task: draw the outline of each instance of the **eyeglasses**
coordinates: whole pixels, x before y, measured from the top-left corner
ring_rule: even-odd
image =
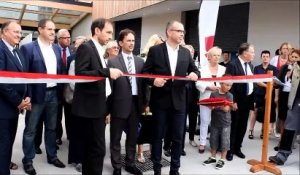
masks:
[[[175,32],[184,34],[187,33],[183,30],[170,29],[172,30],[170,31],[175,31]]]
[[[113,49],[119,49],[117,50],[121,49],[117,46],[113,46],[113,47],[110,48]]]
[[[58,39],[70,39],[70,37],[61,37]]]

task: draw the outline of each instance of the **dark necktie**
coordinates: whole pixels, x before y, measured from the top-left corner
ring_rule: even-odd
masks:
[[[13,53],[14,57],[18,60],[22,68],[22,66],[23,66],[20,59],[19,58],[17,54],[17,53],[16,49],[13,49]]]
[[[245,66],[245,75],[249,75],[247,73],[247,69],[248,65],[246,61],[244,64]],[[249,91],[249,83],[246,83],[247,87],[246,85],[247,89],[246,90],[246,95],[248,95]]]
[[[132,57],[129,56],[127,57],[128,61],[128,73],[132,74],[133,73],[132,70],[133,72],[132,68],[133,64],[132,66]],[[132,87],[132,77],[130,76],[128,77],[131,85]]]
[[[62,61],[65,67],[67,64],[67,59],[66,52],[66,48],[63,48],[62,59]]]

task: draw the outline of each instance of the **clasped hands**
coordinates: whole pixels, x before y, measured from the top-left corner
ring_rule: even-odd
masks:
[[[20,104],[18,106],[19,111],[22,112],[24,110],[31,110],[31,101],[30,97],[26,97],[26,98],[22,100]]]

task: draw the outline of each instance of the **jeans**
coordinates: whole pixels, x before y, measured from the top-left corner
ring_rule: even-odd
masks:
[[[46,90],[45,100],[43,104],[38,104],[32,103],[32,108],[31,112],[26,114],[25,123],[25,127],[23,135],[23,147],[24,157],[22,161],[25,165],[32,164],[32,160],[34,159],[35,155],[35,137],[37,129],[38,124],[41,117],[44,117],[45,133],[44,135],[47,158],[48,162],[57,159],[56,140],[56,129],[57,111],[58,103],[57,98],[57,94],[56,89]],[[42,113],[46,115],[42,116]]]
[[[180,165],[180,159],[182,148],[183,133],[184,131],[186,112],[184,108],[180,110],[177,110],[172,107],[168,109],[161,109],[157,107],[153,107],[152,110],[153,114],[154,126],[153,133],[152,154],[153,167],[155,171],[159,171],[160,170],[162,166],[160,160],[161,162],[162,148],[162,139],[164,138],[166,130],[168,126],[167,125],[172,128],[171,135],[171,165],[170,169],[175,171],[179,169]]]

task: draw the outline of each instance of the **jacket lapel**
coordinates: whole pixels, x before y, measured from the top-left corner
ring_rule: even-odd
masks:
[[[47,70],[46,66],[45,61],[40,48],[37,41],[38,40],[34,41],[34,44],[35,48],[33,48],[37,51],[33,51],[39,54],[38,56],[42,59],[43,64],[45,68],[45,70]]]
[[[169,75],[172,75],[170,64],[168,54],[166,43],[166,42],[161,46],[163,46],[162,50],[163,49],[164,58],[166,63],[167,63],[168,67]]]
[[[2,40],[1,39],[1,44],[4,46],[6,54],[9,55],[9,56],[11,59],[13,63],[14,63],[18,70],[23,71],[22,65],[20,63],[18,59],[18,58],[15,57],[8,48]],[[18,52],[18,57],[20,55]]]
[[[238,70],[242,73],[240,74],[245,75],[245,72],[243,67],[242,64],[239,59],[237,59],[238,63],[237,65],[236,63]]]
[[[94,53],[97,57],[97,60],[101,68],[103,68],[103,66],[100,59],[100,56],[96,47],[92,40],[89,40],[88,42],[93,49]]]
[[[128,74],[128,71],[125,63],[123,58],[122,54],[119,54],[118,57],[121,67],[121,68],[123,72],[127,72]],[[130,84],[129,78],[127,75],[126,78],[129,84]]]
[[[179,46],[178,52],[178,56],[176,65],[175,74],[176,75],[177,75],[177,71],[178,72],[181,65],[178,64],[180,64],[184,61],[183,57],[184,59],[182,49],[179,45],[178,48]]]

